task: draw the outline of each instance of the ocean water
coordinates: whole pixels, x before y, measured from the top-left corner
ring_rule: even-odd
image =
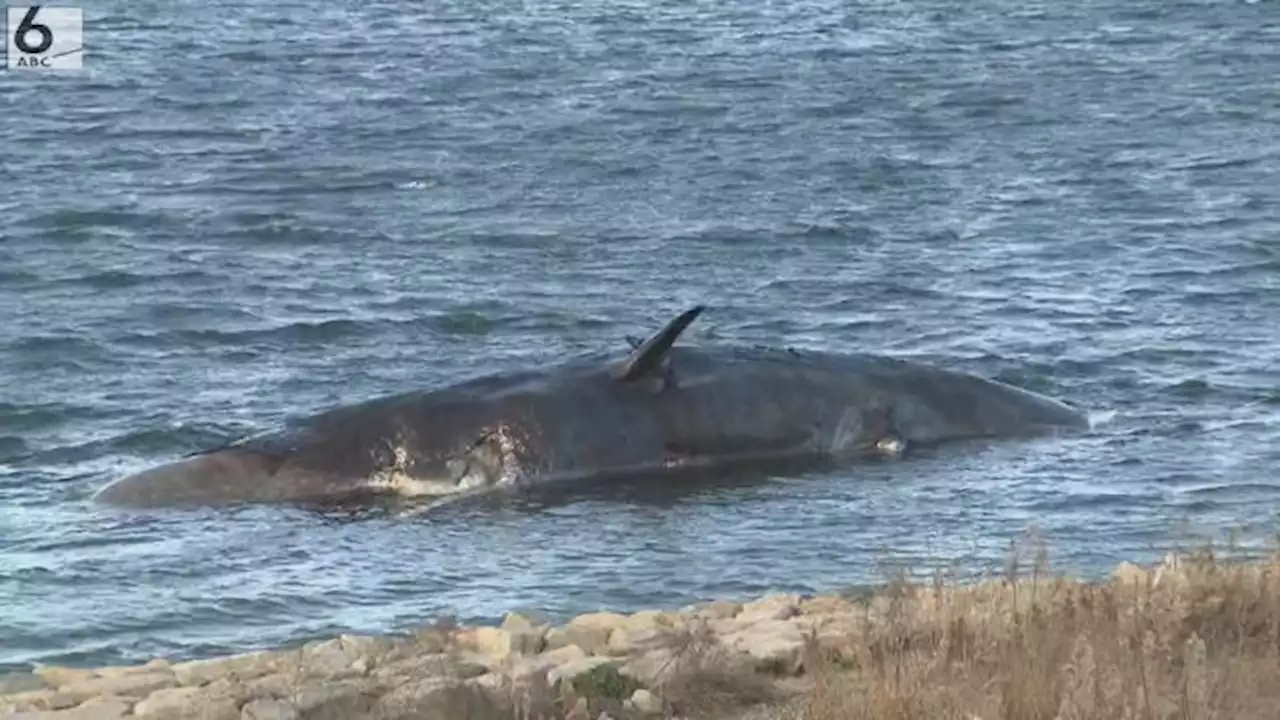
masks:
[[[75,76],[0,74],[9,110],[0,125],[4,175],[0,232],[0,665],[122,663],[278,646],[342,631],[392,633],[446,614],[477,622],[526,606],[561,616],[596,609],[632,610],[777,591],[817,592],[876,582],[891,568],[997,571],[1012,542],[1043,536],[1057,568],[1089,577],[1123,560],[1150,561],[1174,545],[1238,535],[1236,552],[1265,551],[1280,502],[1280,5],[1269,0],[1092,0],[1080,3],[999,0],[565,1],[99,2],[86,9],[86,72]],[[891,353],[994,376],[1087,407],[1100,423],[1081,437],[997,443],[842,471],[648,494],[595,495],[435,516],[338,518],[287,508],[134,513],[95,506],[90,495],[118,476],[334,405],[616,346],[697,302],[711,306],[687,338]]]

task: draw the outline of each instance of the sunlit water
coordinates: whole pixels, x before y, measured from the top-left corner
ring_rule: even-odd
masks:
[[[88,7],[84,77],[6,75],[0,279],[0,662],[110,663],[275,646],[339,631],[399,631],[446,613],[474,622],[529,605],[561,616],[598,608],[629,610],[779,590],[818,591],[878,581],[888,567],[998,569],[1010,542],[1036,525],[1061,569],[1096,575],[1121,559],[1148,560],[1187,536],[1220,538],[1241,525],[1244,548],[1264,546],[1280,499],[1280,7],[1269,1],[918,2],[532,3],[502,2],[143,3],[108,0]],[[687,337],[909,355],[1007,380],[1084,406],[1108,421],[1084,437],[992,443],[827,474],[401,517],[334,518],[287,508],[133,514],[94,506],[90,494],[117,476],[336,404],[614,347],[697,302],[711,305]]]

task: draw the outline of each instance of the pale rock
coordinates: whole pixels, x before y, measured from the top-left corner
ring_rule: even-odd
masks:
[[[4,698],[5,704],[10,705],[14,711],[47,711],[60,710],[73,707],[78,704],[77,699],[63,692],[52,689],[47,689],[13,694]]]
[[[609,637],[605,650],[608,655],[615,656],[623,656],[639,652],[668,643],[672,632],[669,628],[654,625],[637,627],[627,626],[614,629]]]
[[[285,654],[266,651],[258,651],[211,659],[195,660],[174,664],[172,670],[180,685],[202,685],[233,674],[241,680],[250,680],[270,674],[296,668],[298,653],[289,653],[295,657],[289,658]]]
[[[91,670],[49,665],[37,665],[32,673],[54,687],[59,687],[89,680],[98,677],[97,673]]]
[[[627,616],[615,613],[605,612],[583,614],[572,619],[567,623],[567,627],[582,628],[595,628],[610,632],[617,628],[624,626],[628,620]]]
[[[460,631],[458,635],[459,644],[482,654],[498,658],[502,658],[511,654],[536,654],[542,650],[544,638],[541,632],[525,630],[506,630],[490,627],[477,627]]]
[[[238,705],[234,698],[224,695],[217,695],[209,691],[210,685],[203,688],[189,687],[180,687],[158,690],[134,706],[133,711],[134,716],[162,719],[185,717],[198,718],[202,720],[234,720],[240,717]]]
[[[758,669],[770,669],[792,674],[801,668],[801,657],[806,641],[804,629],[794,622],[774,619],[755,623],[739,631],[726,636],[721,640],[726,647],[744,652],[756,660]]]
[[[627,625],[627,615],[619,615],[615,612],[588,612],[588,614],[577,616],[563,626],[562,631],[570,641],[590,653],[608,652],[608,645],[614,631],[622,628]]]
[[[643,686],[654,687],[660,686],[666,680],[679,674],[684,664],[683,660],[671,648],[657,648],[630,660],[619,668],[620,674],[630,677]]]
[[[245,683],[248,697],[259,697],[284,698],[288,697],[298,689],[298,677],[290,675],[276,673],[252,679]]]
[[[546,648],[552,650],[567,646],[576,645],[589,654],[597,654],[606,648],[612,630],[604,627],[598,627],[566,625],[558,628],[550,628],[545,635]]]
[[[126,716],[131,707],[130,702],[120,698],[108,697],[94,699],[77,707],[62,710],[48,711],[18,712],[6,716],[6,720],[117,720]]]
[[[176,687],[157,690],[136,704],[133,710],[135,715],[143,716],[154,715],[166,715],[170,716],[186,714],[189,709],[197,706],[208,699],[201,688],[189,687]]]
[[[367,671],[371,657],[379,655],[383,652],[383,644],[372,638],[345,634],[333,639],[309,644],[303,647],[301,662],[303,671],[307,674],[328,677],[353,674],[362,675]],[[354,665],[363,660],[363,669],[357,669]]]
[[[465,679],[482,675],[489,671],[487,664],[470,659],[466,656],[444,653],[438,653],[405,658],[378,666],[372,673],[373,677],[385,680],[406,678],[418,680],[427,677],[455,677]]]
[[[117,677],[125,675],[132,675],[145,674],[149,672],[166,671],[172,670],[169,662],[163,659],[156,658],[142,665],[126,666],[117,666],[100,668],[94,671],[99,677]]]
[[[511,631],[536,631],[540,633],[544,632],[551,624],[544,614],[535,611],[509,612],[504,618],[500,626],[501,629]]]
[[[453,640],[456,630],[445,630],[435,627],[429,627],[418,630],[414,633],[412,641],[408,644],[416,647],[411,648],[411,652],[430,654],[444,652]],[[401,647],[397,652],[402,649],[410,649]]]
[[[552,669],[569,663],[585,661],[587,656],[578,646],[567,646],[535,656],[523,657],[513,657],[511,662],[502,670],[514,680],[523,681],[547,673]]]
[[[634,613],[626,618],[624,627],[639,629],[653,627],[673,628],[682,620],[678,615],[663,611],[655,610],[645,610]]]
[[[390,718],[412,716],[426,708],[453,706],[460,694],[479,691],[479,686],[473,691],[469,685],[455,679],[435,677],[408,683],[395,688],[380,698],[373,716]],[[469,681],[478,685],[482,684],[475,681]]]
[[[1127,562],[1122,562],[1117,567],[1113,573],[1114,578],[1123,585],[1145,585],[1147,581],[1148,575],[1146,571],[1131,563]]]
[[[249,690],[246,684],[236,676],[218,679],[202,687],[208,697],[220,700],[227,700],[238,706],[254,696]]]
[[[662,715],[664,711],[663,703],[649,690],[641,688],[636,690],[630,697],[630,703],[635,710],[645,715]]]
[[[609,658],[597,656],[585,656],[580,659],[568,661],[556,667],[551,668],[547,673],[547,682],[553,688],[562,680],[572,681],[589,672],[598,666],[612,663]]]
[[[855,610],[852,602],[845,598],[837,596],[825,595],[802,600],[799,606],[800,614],[807,616],[811,615],[826,616],[842,616],[850,614]]]
[[[162,671],[143,674],[91,678],[61,687],[61,691],[80,702],[96,697],[107,695],[139,698],[144,697],[157,690],[172,687],[177,683],[172,672]]]
[[[297,710],[304,715],[317,712],[325,717],[350,717],[364,714],[368,702],[363,687],[359,684],[351,682],[333,682],[323,685],[302,688],[291,697],[292,703]]]
[[[44,679],[32,673],[20,672],[14,672],[0,675],[0,696],[17,694],[43,690],[50,687],[50,683]]]
[[[763,621],[784,620],[799,615],[801,599],[799,594],[772,594],[751,602],[744,604],[740,613],[734,618],[739,625],[748,625]]]
[[[256,699],[247,703],[242,707],[240,716],[242,720],[299,720],[301,714],[292,704],[274,699]]]
[[[744,608],[741,603],[724,600],[717,600],[709,602],[692,605],[682,609],[681,614],[694,619],[723,620],[734,618]]]
[[[391,644],[388,639],[350,634],[341,634],[338,638],[341,642],[344,649],[359,656],[368,657],[375,657],[389,651]]]
[[[643,651],[653,647],[669,643],[674,634],[686,626],[686,621],[678,615],[657,611],[641,611],[627,618],[622,626],[616,628],[611,632],[605,649],[608,654],[614,656],[621,656]]]

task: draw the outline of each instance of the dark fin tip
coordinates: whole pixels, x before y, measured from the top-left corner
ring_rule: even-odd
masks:
[[[635,348],[631,355],[623,362],[615,372],[615,376],[619,381],[628,382],[651,374],[662,367],[667,353],[681,333],[705,310],[705,306],[698,305],[680,314],[646,341]]]

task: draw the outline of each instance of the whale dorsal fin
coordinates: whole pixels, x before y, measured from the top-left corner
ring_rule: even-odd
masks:
[[[619,381],[628,382],[643,378],[654,376],[665,367],[668,352],[679,336],[706,307],[698,305],[680,314],[647,340],[635,346],[633,352],[614,370],[614,377]]]

